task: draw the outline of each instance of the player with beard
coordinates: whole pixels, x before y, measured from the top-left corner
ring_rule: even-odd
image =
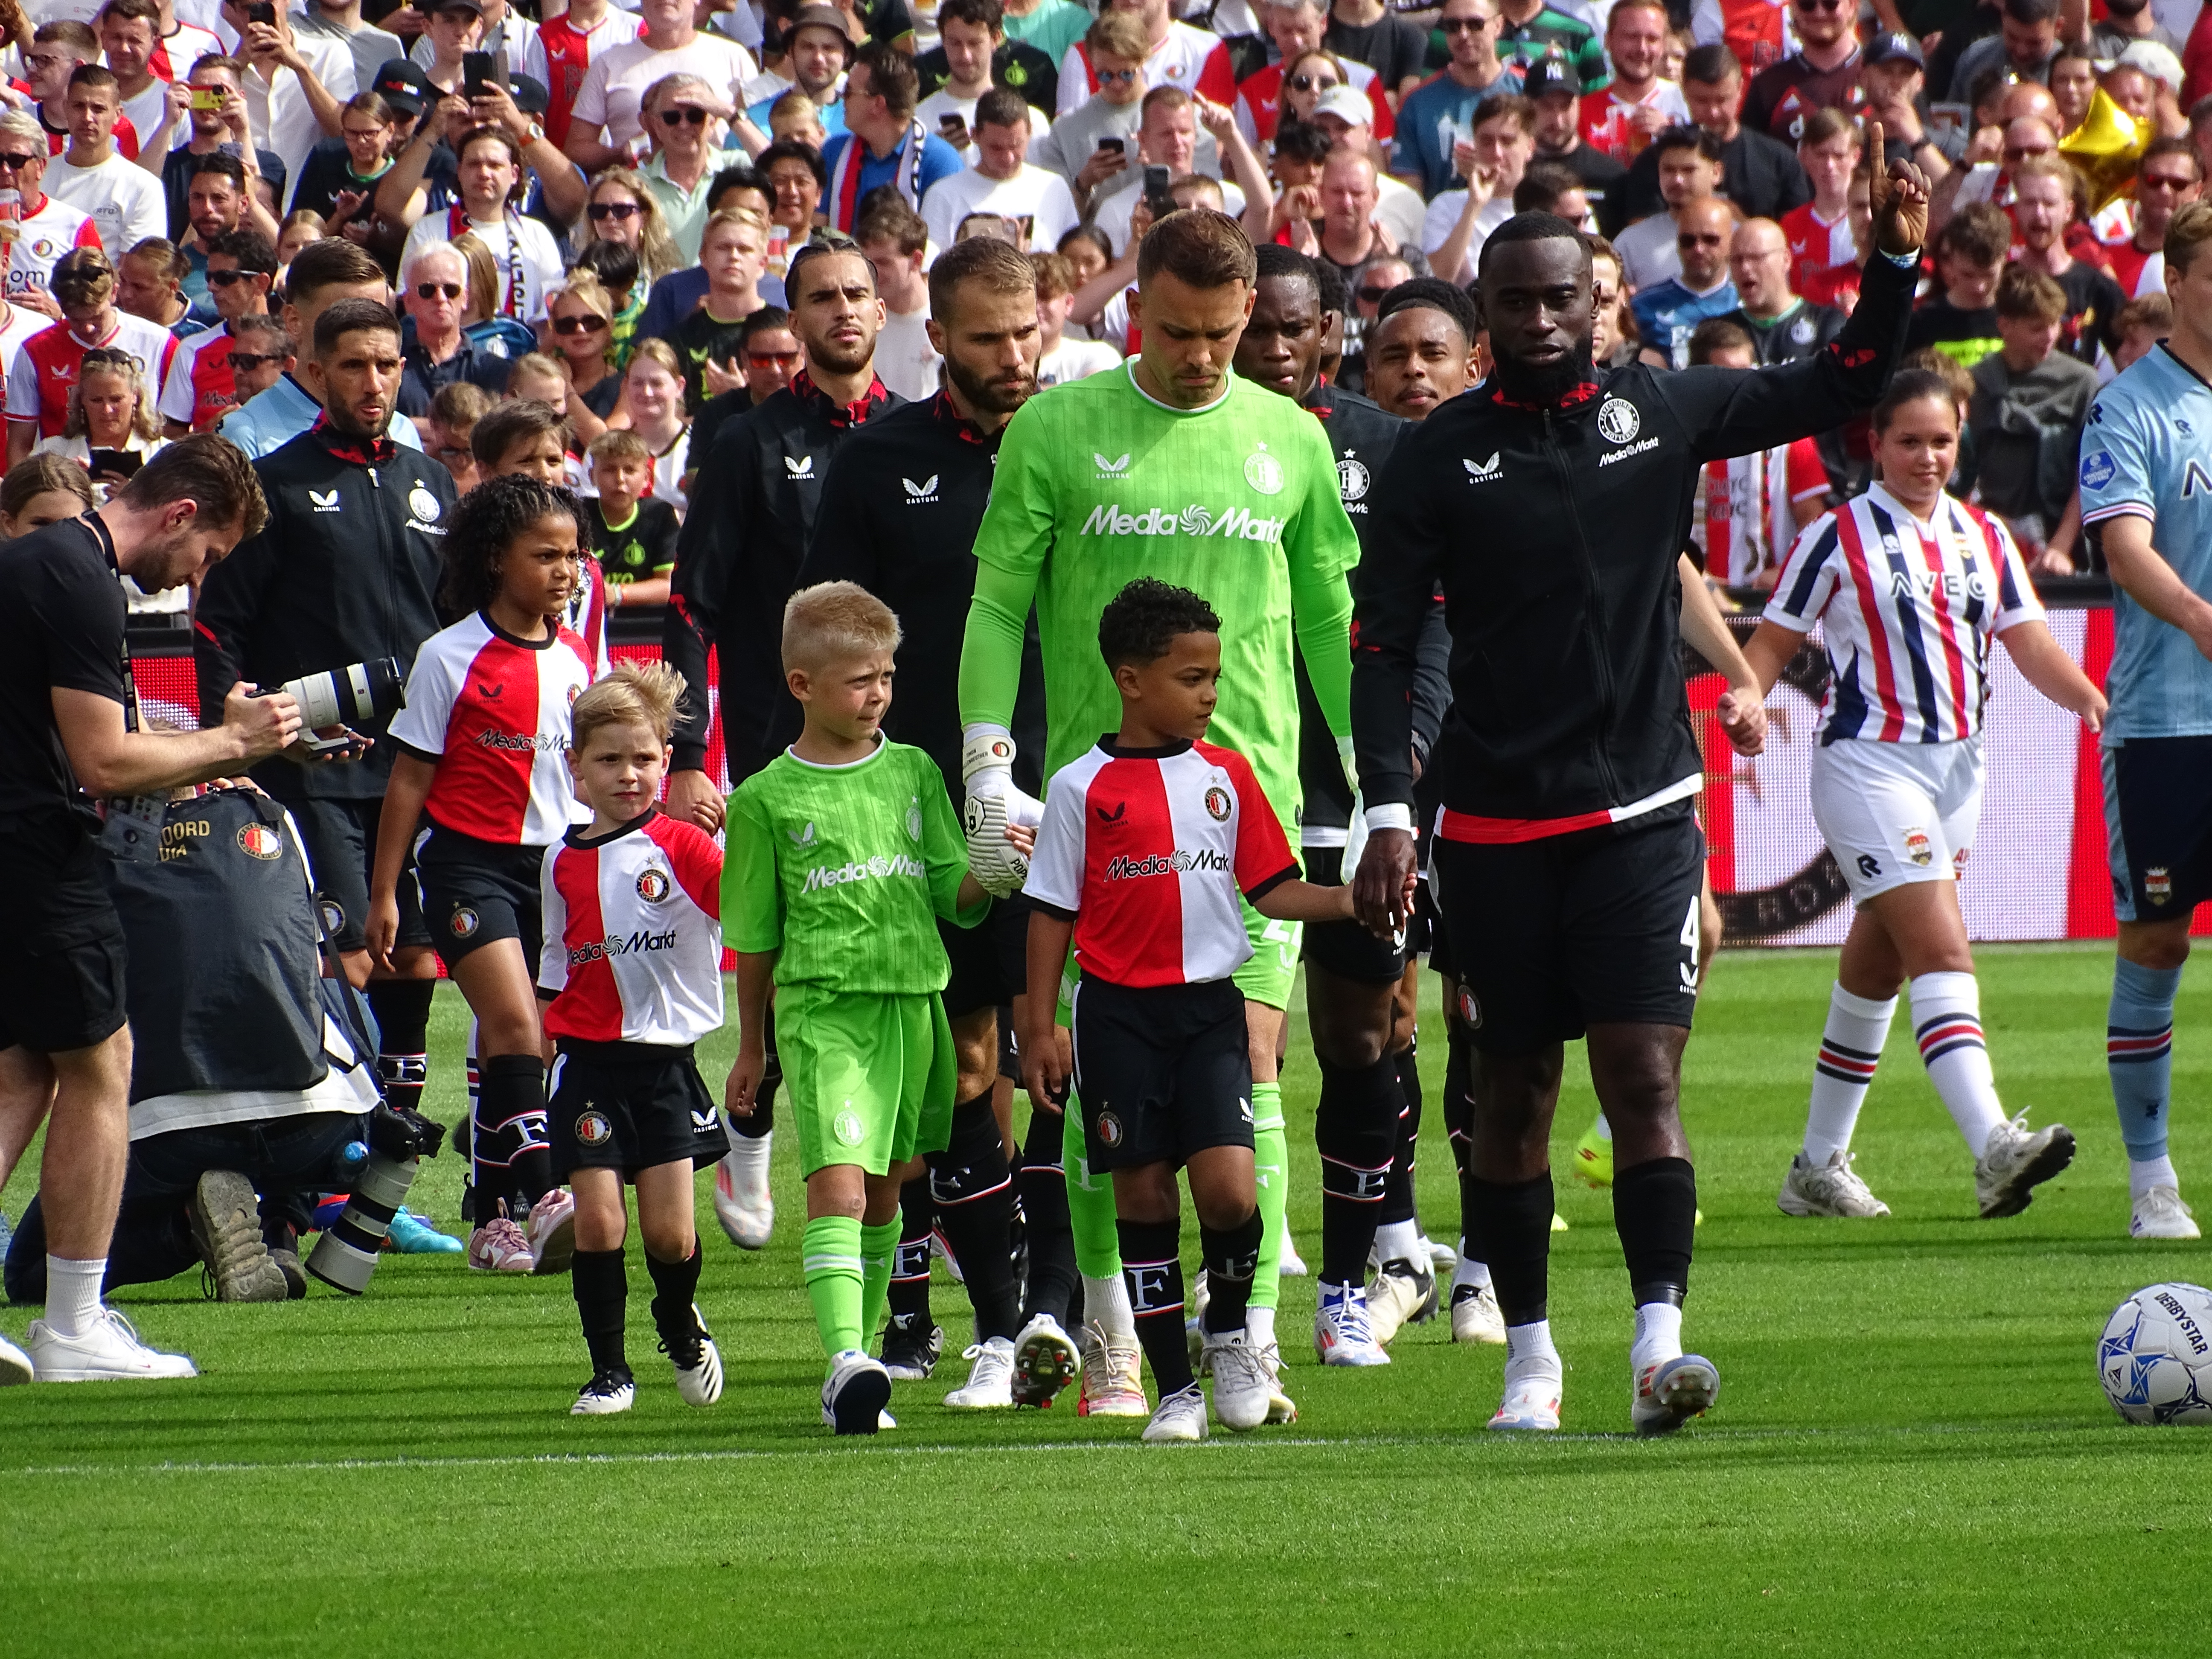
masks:
[[[1041,344],[1033,266],[1010,243],[981,237],[949,246],[929,273],[929,340],[943,359],[941,391],[870,423],[841,446],[823,482],[823,499],[797,586],[849,579],[890,606],[905,631],[886,735],[925,750],[950,780],[957,778],[962,741],[957,684],[960,643],[975,582],[975,546],[1006,424],[1034,392]],[[1031,1254],[1027,1328],[1012,1272],[1009,1233],[1016,1185],[992,1106],[1000,1052],[998,1009],[1023,997],[1027,911],[1017,900],[998,899],[978,927],[939,926],[952,969],[943,995],[958,1060],[949,1146],[926,1148],[928,1174],[906,1183],[883,1359],[894,1376],[927,1376],[938,1343],[927,1303],[933,1216],[961,1270],[976,1322],[971,1377],[945,1401],[956,1408],[1032,1404],[1029,1379],[1014,1376],[1015,1339],[1055,1373],[1042,1393],[1047,1399],[1073,1376],[1079,1355],[1065,1328],[1076,1273],[1060,1164],[1061,1114],[1039,1108],[1033,1115],[1020,1187]],[[1032,791],[1044,743],[1042,663],[1031,630],[1014,720]]]
[[[1436,1280],[1411,1203],[1420,1097],[1413,1026],[1414,988],[1407,935],[1387,941],[1350,922],[1311,924],[1304,934],[1304,963],[1309,1024],[1322,1081],[1314,1129],[1322,1170],[1322,1255],[1313,1341],[1323,1364],[1360,1367],[1389,1363],[1383,1346],[1404,1320],[1433,1315]],[[1314,261],[1271,244],[1255,249],[1258,273],[1254,311],[1234,354],[1238,375],[1304,405],[1321,420],[1336,459],[1340,496],[1363,547],[1372,520],[1370,489],[1408,423],[1364,398],[1321,382],[1320,362],[1328,323]],[[1301,663],[1297,677],[1300,702],[1301,857],[1311,882],[1338,885],[1353,797]],[[1438,604],[1424,633],[1413,717],[1414,764],[1417,770],[1440,730],[1446,701],[1449,645]],[[1381,1265],[1374,1286],[1364,1285],[1370,1251]],[[1388,1330],[1375,1323],[1371,1302]]]
[[[697,472],[678,549],[663,640],[664,657],[694,686],[708,685],[708,651],[719,649],[720,720],[729,780],[732,787],[769,763],[780,721],[797,713],[781,676],[783,607],[793,591],[832,456],[847,435],[901,404],[873,374],[874,343],[885,319],[871,264],[850,239],[824,232],[793,252],[786,279],[793,331],[800,342],[805,364],[790,384],[719,429],[708,454],[693,453]],[[717,1171],[714,1206],[726,1233],[743,1249],[759,1249],[769,1240],[774,1212],[768,1180],[777,1070],[773,1047],[751,1116],[731,1125],[732,1152]],[[688,699],[673,741],[667,811],[711,832],[721,827],[726,802],[706,768],[710,713],[706,698]]]
[[[1378,492],[1382,533],[1356,575],[1355,727],[1370,834],[1354,884],[1363,921],[1395,925],[1406,916],[1414,875],[1409,704],[1421,623],[1441,583],[1453,638],[1453,708],[1431,767],[1442,801],[1431,878],[1461,975],[1461,1009],[1480,1059],[1468,1189],[1509,1334],[1504,1395],[1493,1429],[1556,1430],[1563,1369],[1546,1316],[1553,1194],[1547,1146],[1568,1040],[1586,1036],[1597,1097],[1615,1131],[1614,1212],[1636,1305],[1632,1421],[1640,1433],[1669,1432],[1713,1403],[1720,1379],[1710,1360],[1682,1352],[1680,1324],[1694,1238],[1696,1184],[1679,1113],[1680,1059],[1696,994],[1703,842],[1690,806],[1704,775],[1688,716],[1680,655],[1679,564],[1703,462],[1820,431],[1872,406],[1900,356],[1929,196],[1924,175],[1899,161],[1873,184],[1876,239],[1858,307],[1839,337],[1815,358],[1755,371],[1592,367],[1592,257],[1575,227],[1549,214],[1517,215],[1486,244],[1477,281],[1497,368],[1486,386],[1444,406],[1401,442]],[[1730,693],[1717,710],[1732,736],[1747,731],[1752,712]],[[1495,523],[1522,527],[1512,539],[1467,532]]]

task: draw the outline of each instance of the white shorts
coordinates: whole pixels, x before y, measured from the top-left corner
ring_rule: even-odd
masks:
[[[1984,775],[1980,738],[1929,744],[1845,739],[1817,749],[1811,769],[1810,802],[1815,821],[1841,869],[1856,905],[1906,883],[1956,879],[1966,863],[1978,822]]]

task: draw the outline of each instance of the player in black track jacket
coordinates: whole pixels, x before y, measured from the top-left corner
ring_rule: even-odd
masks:
[[[838,579],[857,582],[890,607],[901,621],[896,689],[884,726],[888,737],[921,747],[938,763],[950,793],[960,790],[962,738],[957,677],[977,565],[972,549],[988,499],[1000,438],[1011,417],[1034,392],[1040,347],[1033,266],[1009,243],[978,238],[949,247],[931,270],[931,337],[944,356],[943,387],[933,399],[897,409],[847,438],[830,470],[798,588]],[[1021,1184],[1030,1254],[1029,1307],[1022,1308],[1008,1249],[1014,1184],[993,1105],[999,1066],[998,1010],[1024,991],[1027,907],[998,899],[982,925],[969,929],[940,925],[951,969],[943,1000],[957,1049],[957,1094],[949,1146],[927,1152],[928,1173],[906,1183],[884,1361],[925,1375],[935,1360],[927,1293],[933,1216],[962,1268],[980,1343],[969,1382],[946,1397],[951,1407],[989,1407],[1046,1402],[1079,1358],[1064,1328],[1077,1276],[1060,1160],[1060,1115],[1034,1111]],[[1041,798],[1045,713],[1042,659],[1032,617],[1017,701],[1018,784]],[[1017,1339],[1029,1357],[1016,1374]]]
[[[787,694],[781,655],[783,607],[793,591],[832,457],[847,434],[901,404],[872,374],[874,345],[884,316],[871,265],[855,248],[810,244],[796,255],[786,284],[805,365],[788,386],[719,430],[709,454],[700,459],[678,550],[663,641],[664,655],[691,687],[674,739],[668,791],[669,810],[712,830],[722,821],[723,793],[705,771],[709,722],[706,690],[708,649],[719,647],[723,741],[732,787],[769,763]]]
[[[1354,884],[1363,920],[1402,915],[1413,869],[1407,700],[1422,616],[1441,581],[1452,635],[1453,709],[1434,757],[1443,801],[1431,878],[1461,975],[1461,1009],[1480,1055],[1469,1183],[1509,1334],[1505,1395],[1492,1428],[1555,1430],[1562,1370],[1545,1317],[1553,1186],[1547,1151],[1566,1041],[1585,1034],[1599,1101],[1615,1132],[1614,1211],[1637,1307],[1632,1421],[1639,1432],[1668,1432],[1712,1403],[1719,1380],[1710,1361],[1682,1352],[1680,1328],[1697,1211],[1694,1177],[1678,1113],[1680,1059],[1695,1000],[1702,838],[1690,809],[1703,769],[1688,719],[1680,653],[1678,566],[1701,464],[1826,430],[1874,404],[1901,353],[1929,198],[1924,177],[1899,161],[1873,187],[1876,240],[1856,309],[1838,338],[1813,359],[1759,370],[1592,368],[1590,255],[1575,228],[1549,215],[1517,215],[1485,244],[1477,283],[1498,368],[1486,383],[1441,408],[1401,444],[1382,483],[1381,526],[1355,578],[1354,726],[1371,835]]]

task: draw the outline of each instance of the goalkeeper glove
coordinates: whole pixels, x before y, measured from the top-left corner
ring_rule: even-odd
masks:
[[[961,769],[966,798],[963,819],[971,873],[983,888],[995,897],[1006,898],[1021,887],[1028,874],[1029,859],[1005,838],[1008,823],[1035,827],[1042,819],[1042,804],[1016,787],[1010,769],[1016,751],[1011,735],[1004,726],[979,723],[964,728]]]

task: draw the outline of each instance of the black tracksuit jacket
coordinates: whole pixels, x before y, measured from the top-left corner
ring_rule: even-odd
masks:
[[[1411,803],[1411,707],[1423,618],[1439,586],[1446,599],[1453,704],[1431,764],[1446,811],[1490,819],[1533,821],[1528,832],[1548,833],[1606,818],[1702,771],[1687,711],[1679,644],[1677,558],[1686,543],[1702,464],[1782,444],[1835,427],[1876,402],[1901,353],[1916,272],[1877,252],[1868,261],[1860,303],[1842,333],[1815,357],[1763,369],[1660,371],[1638,364],[1601,373],[1551,408],[1512,404],[1492,380],[1445,404],[1400,442],[1380,483],[1376,526],[1354,575],[1353,727],[1367,803]]]

